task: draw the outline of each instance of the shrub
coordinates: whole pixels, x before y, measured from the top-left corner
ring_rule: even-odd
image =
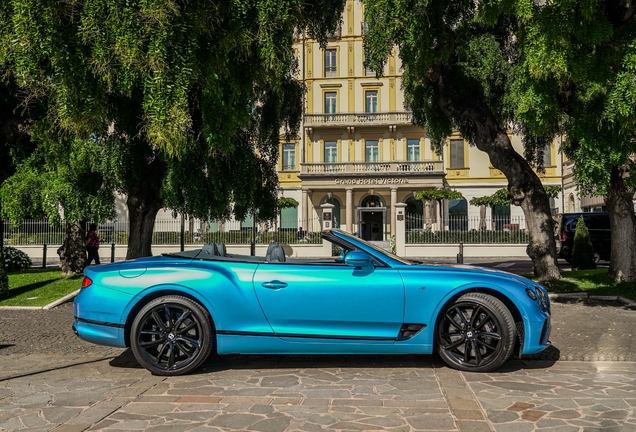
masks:
[[[0,268],[0,300],[2,300],[8,297],[9,293],[8,275],[4,268]]]
[[[8,273],[9,272],[28,269],[32,266],[32,262],[29,256],[24,252],[17,249],[13,247],[8,246],[3,248],[3,253],[4,267]]]
[[[583,216],[581,216],[577,222],[572,252],[572,265],[573,269],[581,270],[596,269],[595,251],[591,241],[588,229],[585,224]]]

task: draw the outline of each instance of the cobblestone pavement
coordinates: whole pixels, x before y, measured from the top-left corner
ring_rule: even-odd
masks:
[[[344,431],[367,430],[409,431],[425,430],[478,431],[636,431],[636,353],[636,311],[616,303],[553,302],[553,348],[541,357],[554,361],[512,360],[494,374],[465,374],[446,368],[436,356],[253,356],[213,357],[195,373],[184,377],[154,377],[136,363],[130,351],[97,346],[79,340],[72,332],[73,308],[69,302],[51,310],[0,310],[0,430],[35,430],[80,431],[84,430],[223,431]]]
[[[191,375],[180,377],[155,377],[137,366],[128,350],[114,358],[102,359],[64,355],[35,354],[3,358],[3,374],[10,370],[13,376],[0,380],[0,430],[61,431],[108,430],[190,431],[350,431],[373,430],[400,431],[522,432],[529,431],[636,431],[636,369],[631,362],[510,362],[498,373],[468,374],[445,368],[432,357],[344,356],[312,357],[245,357],[216,359]]]

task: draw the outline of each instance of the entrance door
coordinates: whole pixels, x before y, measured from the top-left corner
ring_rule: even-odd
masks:
[[[380,208],[369,209],[365,208],[366,209],[360,209],[359,216],[359,234],[362,239],[369,241],[384,241],[385,219],[386,209]]]

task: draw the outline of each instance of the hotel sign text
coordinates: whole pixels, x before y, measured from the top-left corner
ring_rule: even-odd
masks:
[[[381,185],[404,184],[408,184],[408,178],[351,178],[349,179],[335,179],[335,184],[340,185]]]

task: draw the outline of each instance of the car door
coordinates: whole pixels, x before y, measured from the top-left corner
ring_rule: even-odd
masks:
[[[290,263],[266,263],[259,266],[254,276],[254,287],[261,306],[274,332],[284,339],[305,337],[331,339],[360,340],[395,340],[403,321],[404,311],[404,285],[399,272],[390,268],[380,267],[363,270],[335,262],[305,265]]]

